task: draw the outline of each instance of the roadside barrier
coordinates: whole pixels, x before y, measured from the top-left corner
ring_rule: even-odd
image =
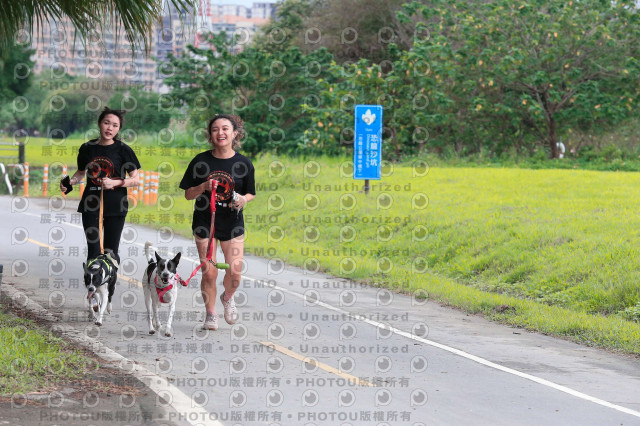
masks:
[[[24,183],[25,161],[25,142],[0,142],[0,178],[6,185],[10,195],[13,195],[14,189],[9,174],[9,170],[16,169],[21,173]],[[28,197],[28,183],[27,185],[27,195]]]
[[[0,174],[2,183],[5,183],[10,195],[13,195],[13,188],[6,168],[4,164],[0,162]]]
[[[145,173],[141,168],[139,171],[139,177],[140,177],[139,181],[137,198],[139,202],[144,203],[144,179]]]
[[[156,205],[158,200],[159,180],[159,173],[157,172],[151,172],[150,191],[150,202],[152,205]]]
[[[150,203],[150,173],[151,172],[147,171],[144,174],[144,185],[143,183],[144,189],[144,199],[143,201],[145,205],[149,205]]]
[[[29,197],[29,163],[25,161],[24,166],[24,178],[23,185],[24,197]]]
[[[137,188],[135,189],[132,187],[128,187],[127,190],[127,196],[129,203],[129,205],[133,207],[137,206]]]
[[[48,190],[49,177],[48,172],[48,164],[44,164],[43,177],[42,190],[42,194],[45,198],[47,196]]]

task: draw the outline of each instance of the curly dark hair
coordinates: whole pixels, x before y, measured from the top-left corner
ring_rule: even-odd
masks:
[[[209,122],[207,128],[207,132],[210,139],[211,133],[211,128],[214,122],[219,119],[225,119],[230,121],[233,127],[233,131],[237,131],[237,135],[234,139],[232,143],[232,149],[237,150],[241,147],[242,141],[246,135],[243,120],[239,116],[231,114],[216,114]]]

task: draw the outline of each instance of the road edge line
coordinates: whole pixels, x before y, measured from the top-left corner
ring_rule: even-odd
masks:
[[[455,348],[430,340],[421,337],[380,322],[372,320],[361,314],[356,314],[319,300],[310,300],[305,294],[301,294],[277,285],[265,285],[265,288],[277,289],[281,291],[292,295],[310,303],[311,306],[318,306],[344,314],[350,317],[381,329],[389,331],[395,334],[448,352],[497,370],[525,379],[590,402],[627,414],[640,418],[640,412],[581,392],[563,385],[558,384],[549,380],[513,369],[493,362],[483,358]],[[266,281],[246,276],[243,278],[256,281]]]

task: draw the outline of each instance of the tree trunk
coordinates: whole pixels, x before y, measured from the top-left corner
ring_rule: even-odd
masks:
[[[550,159],[554,159],[558,158],[557,135],[556,132],[556,122],[554,116],[551,114],[549,114],[549,132],[548,137],[550,152]]]

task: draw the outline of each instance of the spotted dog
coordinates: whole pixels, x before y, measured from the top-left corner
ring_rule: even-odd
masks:
[[[170,260],[166,260],[160,257],[156,251],[153,251],[155,255],[155,260],[152,254],[151,245],[148,241],[145,245],[145,254],[149,263],[142,281],[143,283],[143,289],[148,316],[149,334],[154,334],[157,329],[160,330],[160,323],[158,317],[158,309],[161,304],[169,304],[169,314],[165,329],[165,336],[171,337],[172,333],[171,327],[174,314],[177,295],[178,284],[186,285],[180,278],[177,273],[177,267],[182,253],[177,253],[174,258]]]
[[[112,299],[115,289],[117,278],[117,267],[115,262],[110,253],[102,254],[91,260],[87,264],[83,263],[85,285],[87,289],[87,301],[89,302],[90,314],[96,325],[101,326],[103,322],[104,312],[111,313],[112,309]]]

